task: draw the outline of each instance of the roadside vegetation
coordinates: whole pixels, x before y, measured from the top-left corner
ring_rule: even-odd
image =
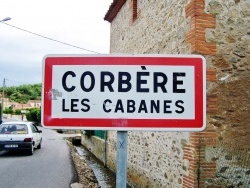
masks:
[[[20,103],[26,103],[30,100],[41,100],[41,93],[42,85],[40,84],[34,84],[32,85],[31,84],[27,85],[15,86],[7,87],[3,88],[2,86],[1,90],[0,88],[1,94],[4,88],[4,97],[10,99],[10,101],[12,101]]]
[[[42,84],[30,84],[26,85],[17,86],[5,87],[1,87],[0,90],[1,94],[5,93],[4,94],[3,98],[7,98],[11,101],[9,102],[15,102],[25,104],[30,100],[41,100],[41,96]],[[30,109],[24,109],[26,112],[26,118],[28,121],[32,121],[40,123],[41,121],[41,109],[39,108],[34,108]],[[3,109],[3,113],[8,114],[17,115],[21,115],[21,110],[18,109],[16,110],[15,111],[11,105],[10,107]]]

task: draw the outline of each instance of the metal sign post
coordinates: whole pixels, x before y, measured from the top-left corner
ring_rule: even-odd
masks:
[[[126,188],[127,176],[127,135],[128,135],[127,131],[117,131],[117,164],[116,181],[116,188]]]

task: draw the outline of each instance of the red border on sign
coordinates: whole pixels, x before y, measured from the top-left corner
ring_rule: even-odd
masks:
[[[181,130],[186,131],[190,130],[195,131],[205,129],[204,121],[206,108],[204,104],[205,99],[204,86],[204,59],[200,56],[128,56],[79,56],[75,57],[71,56],[45,56],[43,64],[43,99],[42,122],[45,127],[51,127],[55,128],[59,127],[71,129],[71,128],[80,129],[95,129],[126,130],[177,130]],[[80,118],[53,118],[51,115],[52,103],[51,96],[52,80],[53,78],[52,71],[55,65],[121,65],[137,65],[141,66],[152,65],[185,66],[194,66],[195,92],[195,119],[134,119],[116,119]]]

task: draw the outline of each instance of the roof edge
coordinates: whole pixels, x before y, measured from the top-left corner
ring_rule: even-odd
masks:
[[[108,11],[107,12],[104,18],[104,20],[105,20],[111,23],[118,13],[119,11],[126,1],[127,0],[114,0],[112,4],[111,2],[111,4]]]

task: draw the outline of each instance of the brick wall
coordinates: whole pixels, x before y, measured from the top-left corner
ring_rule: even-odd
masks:
[[[206,28],[215,28],[216,24],[215,14],[208,14],[204,12],[205,10],[205,0],[192,0],[185,8],[186,18],[190,18],[191,20],[191,27],[189,32],[187,33],[186,38],[186,42],[191,44],[191,53],[195,53],[209,55],[215,55],[216,53],[216,45],[215,43],[207,42],[206,40],[205,33]]]

